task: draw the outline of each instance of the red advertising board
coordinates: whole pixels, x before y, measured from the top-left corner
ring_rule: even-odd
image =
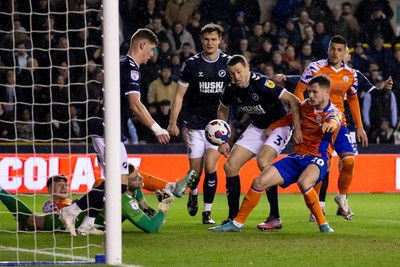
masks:
[[[3,154],[0,160],[0,185],[9,192],[30,193],[46,193],[45,183],[48,177],[55,174],[63,173],[68,177],[71,191],[75,193],[83,193],[90,189],[95,179],[99,178],[101,174],[95,154],[17,154]],[[380,192],[400,192],[400,155],[392,154],[365,154],[356,156],[356,161],[353,181],[350,188],[350,192],[355,193]],[[175,181],[185,175],[189,169],[187,156],[182,154],[154,154],[138,155],[132,154],[128,160],[145,172],[169,181]],[[250,186],[252,181],[259,173],[256,160],[254,158],[244,166],[240,173],[242,185],[242,192],[246,192]],[[337,192],[338,164],[338,158],[334,156],[328,192]],[[217,192],[225,194],[225,177],[223,167],[225,159],[221,158],[218,167],[218,183]],[[295,193],[300,192],[295,184],[280,192],[285,193]],[[107,179],[119,179],[118,175]],[[202,192],[202,185],[198,189]],[[281,155],[278,159],[285,156]]]

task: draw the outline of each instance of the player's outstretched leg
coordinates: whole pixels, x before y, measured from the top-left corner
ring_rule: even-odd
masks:
[[[280,230],[282,227],[282,222],[280,218],[279,212],[278,199],[278,191],[277,186],[273,186],[266,190],[268,200],[270,207],[270,214],[268,218],[263,222],[257,225],[257,228],[262,231]]]
[[[234,224],[233,220],[232,220],[228,218],[227,222],[224,224],[217,226],[209,228],[208,230],[215,232],[239,232],[243,230],[243,226],[239,227]]]
[[[186,189],[193,183],[196,177],[196,175],[194,170],[191,170],[186,176],[176,183],[176,186],[172,193],[175,196],[178,198],[182,198],[185,194]]]

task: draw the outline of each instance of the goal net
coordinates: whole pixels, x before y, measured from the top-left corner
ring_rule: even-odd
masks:
[[[0,158],[0,265],[15,265],[67,263],[88,263],[101,261],[102,257],[98,255],[104,252],[104,237],[88,235],[73,238],[60,226],[58,213],[47,214],[46,219],[33,219],[35,215],[43,214],[42,206],[45,201],[51,199],[46,184],[50,176],[62,174],[68,179],[69,192],[68,199],[75,199],[89,190],[100,175],[100,169],[96,161],[96,156],[91,146],[88,119],[96,114],[99,106],[103,80],[101,1],[34,0],[0,1],[0,148],[2,152]]]

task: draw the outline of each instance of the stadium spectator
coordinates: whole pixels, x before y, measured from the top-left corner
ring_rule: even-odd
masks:
[[[4,103],[0,103],[0,140],[3,142],[11,140],[15,138],[15,127],[14,123],[8,115],[4,107]]]
[[[277,30],[275,25],[270,21],[269,20],[265,20],[262,25],[263,31],[263,36],[265,39],[269,39],[272,43],[275,43],[276,39]]]
[[[390,90],[383,89],[385,90],[374,90],[364,96],[362,108],[363,121],[369,137],[372,140],[376,140],[376,134],[380,128],[381,120],[384,118],[389,121],[389,126],[394,129],[398,123],[398,114],[396,97],[394,93]],[[385,82],[381,75],[374,81],[377,88],[384,88]]]
[[[310,19],[308,14],[307,11],[303,10],[304,11],[301,11],[298,18],[294,18],[293,21],[296,29],[297,29],[300,34],[302,39],[306,38],[305,37],[304,30],[305,26],[309,25],[313,25],[312,26],[316,23],[314,21]]]
[[[360,26],[356,18],[354,17],[353,12],[353,7],[351,3],[346,1],[341,4],[342,10],[342,15],[347,21],[349,25],[350,32],[349,34],[352,38],[353,42],[348,43],[350,48],[351,48],[359,41],[360,27]]]
[[[313,55],[312,46],[309,44],[305,43],[306,44],[303,44],[299,55],[297,59],[301,64],[303,67],[303,69],[309,65],[307,64],[318,59]]]
[[[319,47],[319,45],[315,39],[314,31],[313,26],[309,25],[308,25],[304,27],[304,38],[302,41],[303,45],[304,44],[306,43],[311,45],[312,51],[314,52],[314,56],[316,51],[320,51],[323,49]]]
[[[386,48],[384,44],[385,43],[385,39],[384,38],[381,34],[377,34],[373,39],[373,43],[365,50],[365,53],[368,58],[369,62],[373,62],[377,64],[380,70],[381,70],[385,73],[386,73],[388,65],[392,60],[393,56],[392,52],[390,48]]]
[[[151,25],[148,26],[156,35],[160,42],[167,40],[168,40],[167,33],[167,31],[163,25],[161,16],[157,16],[153,17]]]
[[[365,42],[369,44],[375,41],[375,36],[380,35],[387,43],[391,44],[395,39],[395,33],[392,25],[389,19],[387,19],[381,9],[376,9],[372,14],[370,19],[363,24],[363,29],[361,39]]]
[[[384,118],[382,118],[380,123],[379,128],[375,134],[374,135],[375,137],[372,141],[377,144],[394,144],[394,137],[393,132],[394,134],[394,130],[390,125],[390,123],[388,119]]]
[[[178,22],[182,24],[182,27],[186,27],[186,26],[190,20],[193,13],[196,8],[196,4],[194,0],[167,0],[166,6],[164,12],[165,19],[169,27],[171,27],[174,25]]]
[[[21,113],[20,117],[18,117],[15,126],[17,130],[17,141],[26,142],[31,142],[33,141],[34,131],[34,124],[32,120],[31,113],[31,112],[28,108],[24,108]]]
[[[350,63],[354,69],[357,69],[363,73],[366,73],[368,70],[368,58],[366,54],[364,52],[364,48],[362,43],[357,43],[354,49],[354,51],[351,55],[351,58]]]
[[[171,69],[169,65],[164,65],[161,70],[160,77],[150,83],[148,91],[148,95],[147,99],[148,103],[160,102],[163,100],[169,100],[171,103],[175,95],[177,83],[173,81],[172,82]]]
[[[296,51],[299,51],[301,47],[302,39],[300,34],[294,23],[293,18],[289,18],[286,23],[285,25],[285,29],[283,30],[282,31],[288,34],[288,43],[294,45],[296,49]]]
[[[275,73],[280,73],[287,74],[287,75],[291,74],[291,69],[289,63],[283,60],[282,55],[279,51],[274,51],[272,54],[272,62],[274,69]]]
[[[321,59],[326,58],[329,45],[329,43],[330,39],[328,34],[326,33],[325,26],[324,22],[320,21],[315,24],[315,37],[314,35],[315,42],[314,51],[313,49],[314,54],[317,59]]]
[[[232,24],[232,17],[235,15],[233,5],[230,0],[221,0],[217,1],[213,0],[201,0],[200,3],[198,10],[199,10],[201,14],[205,24],[211,23],[215,23],[222,26],[223,28],[227,28],[228,26]]]
[[[189,43],[192,51],[193,50],[195,49],[195,44],[192,35],[186,30],[181,22],[177,21],[176,21],[174,25],[173,24],[172,29],[167,32],[168,39],[171,45],[171,49],[172,53],[179,53],[181,50],[184,43]]]
[[[242,11],[237,11],[235,15],[235,19],[232,24],[228,27],[227,31],[229,44],[230,51],[239,51],[240,47],[240,40],[244,38],[248,38],[250,35],[250,28],[245,20],[245,13]]]
[[[14,59],[16,69],[17,73],[15,74],[19,75],[21,73],[22,69],[26,69],[27,67],[27,63],[28,59],[32,56],[29,55],[27,49],[26,51],[25,43],[21,42],[23,43],[17,43],[16,45]]]
[[[315,22],[321,19],[320,15],[320,11],[318,7],[313,3],[313,0],[301,0],[301,2],[300,6],[295,9],[295,13],[299,18],[302,11],[306,11],[310,19],[311,20]]]
[[[197,9],[192,15],[191,19],[187,25],[186,28],[187,31],[191,34],[195,44],[195,46],[193,49],[196,51],[201,51],[202,46],[201,45],[201,28],[204,23],[202,20],[202,16],[200,12]]]
[[[355,13],[355,16],[360,24],[361,24],[362,30],[364,30],[364,24],[371,20],[372,14],[378,10],[382,11],[383,16],[384,18],[389,20],[390,21],[394,14],[394,13],[392,9],[388,0],[361,0],[358,5],[357,9]]]
[[[180,72],[182,65],[180,61],[180,57],[179,54],[173,54],[171,57],[171,62],[170,66],[171,70],[171,77],[172,81],[176,82],[178,81]]]
[[[260,18],[261,12],[259,2],[258,0],[236,0],[234,3],[234,8],[235,12],[243,12],[244,14],[244,20],[249,27],[253,27],[253,25],[260,22]]]
[[[17,96],[17,92],[15,80],[16,79],[15,75],[15,71],[11,70],[7,70],[5,74],[5,83],[6,84],[2,85],[1,92],[1,102],[3,102],[5,111],[12,121],[16,118],[16,114],[15,114],[18,109],[16,107],[17,101],[22,98],[18,97]]]
[[[300,6],[301,2],[297,0],[277,0],[275,4],[272,8],[271,17],[272,22],[276,25],[277,29],[281,29],[284,28],[288,18],[294,16],[296,8]]]
[[[272,51],[273,45],[270,39],[266,38],[268,39],[265,39],[260,50],[256,55],[253,60],[253,64],[259,68],[260,63],[261,64],[265,64],[272,61]]]
[[[289,37],[286,31],[281,31],[278,35],[277,39],[278,41],[274,46],[272,49],[273,51],[277,51],[282,54],[285,52],[286,48],[288,45],[289,44],[288,39]]]
[[[328,18],[325,24],[328,35],[332,37],[336,35],[340,35],[347,39],[352,40],[354,41],[350,43],[353,47],[357,40],[355,40],[351,39],[354,37],[350,36],[351,32],[350,24],[349,23],[342,14],[342,10],[339,4],[334,4],[331,9],[332,11],[332,17]]]
[[[282,59],[289,64],[290,70],[289,74],[294,75],[300,75],[302,72],[302,66],[300,62],[296,60],[296,56],[295,47],[292,45],[288,45],[286,48],[285,52],[282,56]]]
[[[252,28],[252,32],[248,38],[248,49],[252,54],[253,57],[257,55],[261,50],[263,43],[266,38],[263,33],[263,27],[261,23],[255,23]]]
[[[181,48],[179,52],[180,58],[180,62],[184,62],[185,61],[189,58],[195,55],[196,53],[196,52],[190,43],[186,42],[184,43],[183,43]]]
[[[86,132],[84,120],[80,118],[78,118],[77,110],[75,106],[70,104],[69,109],[69,117],[68,121],[69,125],[69,139],[73,142],[82,142],[86,136]]]
[[[160,41],[159,49],[157,48],[155,52],[156,55],[154,56],[157,56],[157,64],[162,65],[160,66],[168,64],[171,62],[171,58],[173,54],[177,53],[178,52],[173,53],[169,40],[162,40],[164,41]]]
[[[153,0],[146,0],[144,1],[138,1],[140,2],[138,3],[143,2],[143,4],[138,6],[136,13],[135,21],[137,22],[137,26],[138,28],[149,27],[153,22],[155,18],[157,18],[161,17],[162,13],[161,7],[160,6],[159,1]]]

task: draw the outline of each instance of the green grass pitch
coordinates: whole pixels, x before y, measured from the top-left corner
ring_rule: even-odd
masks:
[[[400,194],[350,194],[349,204],[355,214],[352,221],[347,221],[337,215],[332,193],[327,196],[327,220],[335,231],[333,234],[320,233],[316,223],[308,222],[309,213],[301,194],[280,194],[279,198],[283,227],[281,231],[263,232],[256,229],[256,225],[265,219],[268,212],[266,197],[262,197],[260,202],[247,221],[244,230],[239,233],[215,233],[207,231],[208,226],[201,223],[202,196],[199,197],[200,207],[198,214],[194,217],[189,216],[186,210],[187,195],[184,199],[176,199],[167,217],[166,223],[157,234],[145,234],[126,221],[123,225],[123,263],[128,265],[151,266],[400,266],[400,221]],[[71,254],[69,250],[63,250],[74,244],[73,254],[92,258],[103,251],[104,239],[98,236],[80,237],[71,238],[68,233],[57,233],[54,238],[51,233],[21,233],[17,236],[14,231],[16,226],[12,216],[6,213],[6,208],[0,202],[0,261],[17,261],[17,252],[11,248],[19,246],[28,252],[18,252],[20,259],[27,261],[38,261],[53,260],[53,257],[45,255],[34,255],[30,250],[45,247],[52,247],[55,242],[59,248],[54,252]],[[219,223],[227,217],[227,203],[225,194],[217,194],[213,208],[212,218]],[[156,207],[155,195],[146,195],[147,200]],[[38,208],[46,197],[42,195],[36,203]],[[87,241],[92,245],[89,252],[84,247]],[[24,198],[27,204],[33,208],[30,198]],[[59,256],[56,260],[69,260]],[[54,251],[50,248],[49,253]]]

